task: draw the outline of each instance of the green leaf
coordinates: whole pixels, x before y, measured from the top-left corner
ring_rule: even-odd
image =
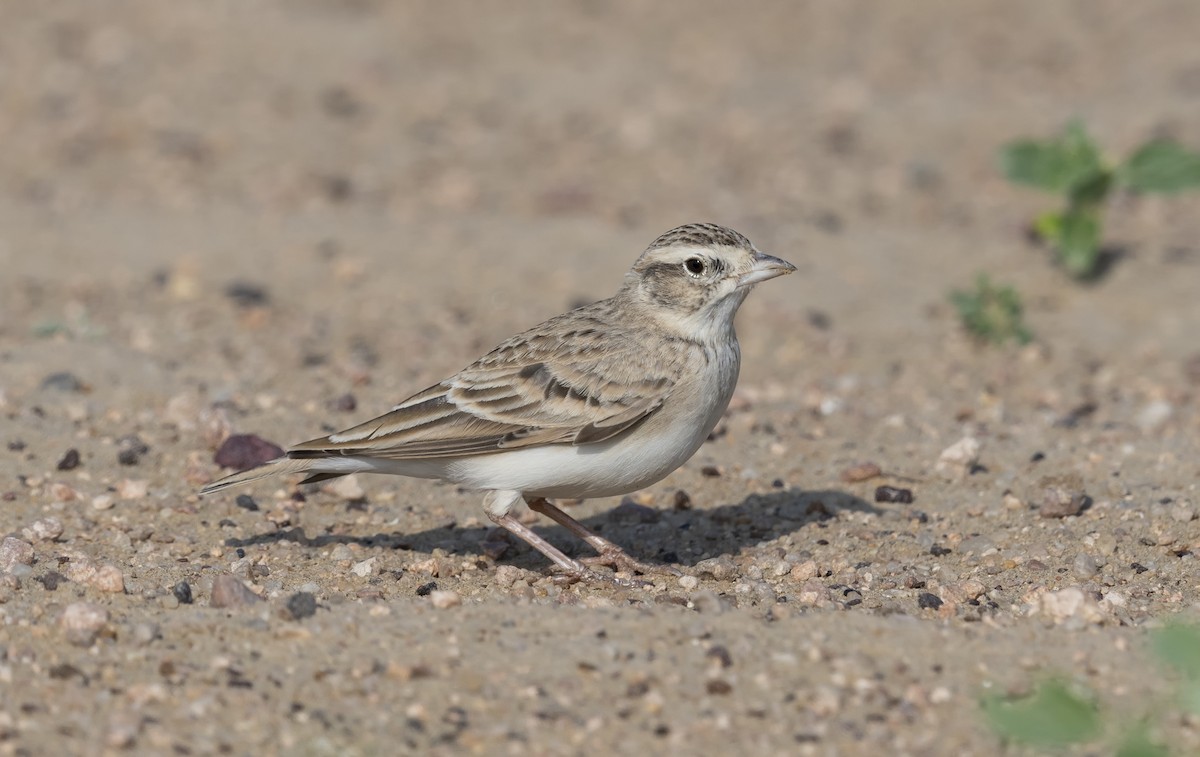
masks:
[[[1084,179],[1104,170],[1099,150],[1079,122],[1072,122],[1060,137],[1048,141],[1018,140],[1003,147],[1000,154],[1000,167],[1005,176],[1013,182],[1032,186],[1053,192],[1065,192]]]
[[[1032,340],[1032,334],[1024,323],[1022,303],[1018,294],[1011,286],[994,286],[985,274],[978,277],[974,291],[953,291],[950,296],[965,329],[979,340],[1000,344],[1013,339],[1022,345]]]
[[[1181,705],[1184,709],[1196,715],[1200,715],[1200,682],[1191,681],[1182,685],[1178,694],[1178,698]]]
[[[1151,740],[1147,724],[1143,721],[1129,731],[1122,740],[1116,752],[1116,757],[1170,757],[1167,748]]]
[[[1057,248],[1062,238],[1063,214],[1057,211],[1047,211],[1036,218],[1033,225],[1034,230],[1043,241]]]
[[[1157,657],[1166,665],[1192,681],[1200,682],[1200,626],[1181,624],[1170,624],[1155,632],[1152,638],[1152,648]]]
[[[1135,152],[1121,169],[1121,179],[1133,191],[1171,193],[1200,187],[1200,154],[1190,151],[1171,141],[1161,140],[1148,143]]]
[[[1101,724],[1097,708],[1093,703],[1077,695],[1061,681],[1043,682],[1031,696],[1018,700],[1007,700],[997,697],[986,700],[983,704],[985,714],[993,730],[1003,738],[1029,745],[1055,747],[1091,741],[1099,736]]]
[[[1059,260],[1071,275],[1077,278],[1084,279],[1094,276],[1098,271],[1100,260],[1099,242],[1100,234],[1100,225],[1097,213],[1079,209],[1073,209],[1062,214],[1058,238],[1055,243]]]
[[[1093,173],[1080,176],[1067,190],[1068,202],[1072,208],[1088,208],[1100,206],[1106,198],[1112,186],[1114,179],[1114,175],[1112,171],[1105,168],[1099,168]]]

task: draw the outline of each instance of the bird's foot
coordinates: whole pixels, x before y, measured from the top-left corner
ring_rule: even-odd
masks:
[[[580,562],[588,566],[600,565],[610,567],[619,572],[644,575],[662,575],[677,576],[681,575],[680,571],[672,566],[646,563],[630,556],[619,547],[605,540],[601,540],[597,537],[597,541],[604,541],[599,545],[595,545],[599,554],[593,557],[581,558]]]

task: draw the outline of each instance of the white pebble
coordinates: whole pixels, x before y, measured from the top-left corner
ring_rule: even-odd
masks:
[[[435,608],[444,609],[461,605],[462,601],[461,597],[456,591],[442,590],[435,590],[430,593],[430,602]]]
[[[59,538],[63,534],[64,528],[62,522],[57,518],[49,517],[35,521],[29,527],[22,530],[23,536],[30,541],[53,541]]]
[[[373,574],[377,557],[372,557],[357,563],[352,566],[351,571],[354,575],[361,577],[367,577]]]

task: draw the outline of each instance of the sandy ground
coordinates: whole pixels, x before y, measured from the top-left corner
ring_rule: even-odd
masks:
[[[1170,705],[1172,675],[1153,667],[1146,630],[1196,606],[1200,461],[1200,258],[1200,200],[1118,198],[1108,235],[1123,253],[1107,278],[1089,287],[1070,284],[1020,232],[1046,199],[1007,185],[993,167],[996,147],[1015,136],[1048,134],[1078,114],[1116,154],[1163,132],[1200,146],[1200,7],[1191,2],[778,3],[741,11],[731,4],[553,3],[536,14],[464,4],[318,0],[186,3],[35,3],[5,18],[0,57],[0,535],[0,754],[687,753],[985,755],[1007,750],[983,724],[977,703],[989,692],[1021,693],[1055,673],[1094,693],[1116,720],[1151,714],[1155,733],[1180,754],[1200,752],[1200,725]],[[490,536],[476,495],[432,482],[369,478],[296,496],[286,480],[199,501],[196,488],[219,473],[213,450],[228,433],[253,433],[285,446],[370,417],[467,363],[508,334],[615,289],[625,268],[657,233],[693,219],[727,223],[802,270],[758,289],[738,317],[745,361],[739,393],[718,434],[682,469],[626,504],[591,500],[570,511],[635,554],[682,570],[645,588],[555,584],[541,555]],[[961,335],[945,295],[984,270],[1022,290],[1038,340],[1027,348],[981,349]],[[1069,517],[1044,517],[1043,502],[1057,490],[1091,505]],[[973,463],[937,467],[941,453],[966,438],[982,445]],[[911,489],[913,503],[875,502],[881,484]],[[535,526],[563,548],[584,554],[560,528]],[[843,474],[865,461],[883,472],[865,481]]]

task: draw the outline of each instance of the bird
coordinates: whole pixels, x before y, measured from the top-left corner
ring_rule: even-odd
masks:
[[[733,321],[739,308],[756,284],[797,270],[791,263],[758,250],[743,234],[714,223],[691,223],[661,234],[639,255],[614,296],[570,310],[510,338],[457,373],[404,400],[387,413],[350,428],[294,446],[279,458],[209,483],[200,494],[209,494],[275,474],[305,474],[302,485],[356,473],[377,473],[443,480],[482,493],[486,517],[547,557],[568,581],[623,581],[616,572],[649,575],[662,567],[641,563],[612,542],[592,532],[549,500],[620,496],[656,484],[687,461],[710,435],[733,396],[742,360]],[[523,500],[531,510],[551,519],[592,547],[599,555],[580,559],[570,557],[519,520],[512,511]],[[594,564],[610,567],[614,573],[594,571]]]

